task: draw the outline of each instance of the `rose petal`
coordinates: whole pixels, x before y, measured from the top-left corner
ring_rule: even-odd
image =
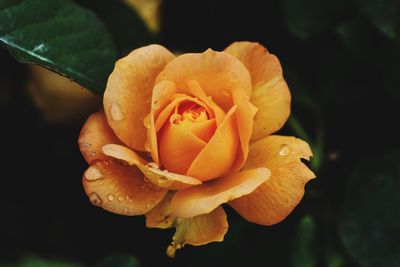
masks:
[[[156,187],[152,184],[146,181],[143,174],[135,167],[122,165],[111,161],[99,161],[89,167],[84,174],[83,185],[86,193],[93,204],[111,212],[123,215],[129,215],[129,216],[145,214],[160,202],[166,196],[167,191]]]
[[[251,144],[248,159],[244,168],[249,169],[260,167],[266,167],[270,169],[272,174],[269,180],[263,184],[252,193],[248,195],[234,200],[229,204],[243,217],[252,222],[264,225],[271,225],[279,222],[285,218],[297,206],[304,194],[304,186],[310,179],[315,178],[315,174],[304,165],[300,159],[309,159],[312,153],[308,144],[301,140],[293,137],[277,136],[270,136]]]
[[[171,200],[175,193],[169,193],[156,207],[146,214],[146,226],[150,228],[156,228],[167,229],[175,226],[176,230],[171,245],[167,248],[167,253],[170,257],[174,257],[176,250],[181,248],[187,244],[196,245],[194,246],[203,245],[212,242],[218,242],[223,241],[224,236],[226,233],[228,228],[228,224],[225,213],[222,207],[218,207],[210,213],[201,215],[191,218],[177,218],[172,214],[171,205]]]
[[[89,164],[93,164],[95,161],[102,160],[108,160],[109,158],[103,154],[102,149],[102,145],[110,143],[120,144],[119,139],[115,135],[112,130],[108,125],[104,112],[98,112],[91,115],[87,120],[83,126],[78,140],[79,147],[81,152],[85,159]]]
[[[201,215],[191,218],[178,218],[175,223],[176,231],[172,239],[173,239],[171,244],[167,249],[167,255],[170,257],[174,257],[177,249],[181,249],[184,245],[188,244],[196,246],[207,244],[211,242],[222,242],[226,233],[228,229],[228,224],[225,212],[222,207],[218,207],[210,213]]]
[[[202,185],[196,186],[183,190],[178,191],[173,198],[171,204],[172,214],[177,217],[188,218],[203,214],[209,213],[217,207],[222,204],[245,195],[249,194],[262,184],[269,178],[270,172],[267,168],[258,168],[231,174],[225,176]]]
[[[189,168],[193,161],[206,146],[206,143],[184,126],[172,124],[168,123],[159,134],[159,155],[163,166],[169,171],[181,174],[186,174]]]
[[[249,147],[249,142],[252,134],[253,128],[253,119],[256,114],[257,109],[249,100],[248,96],[243,93],[243,91],[238,90],[233,92],[232,93],[233,101],[238,108],[235,114],[237,125],[240,142],[240,151],[237,155],[234,165],[232,169],[237,171],[242,168],[247,158]]]
[[[114,70],[109,77],[103,101],[108,123],[120,140],[132,148],[143,151],[145,143],[147,139],[147,130],[143,123],[145,116],[150,113],[150,102],[154,85],[155,78],[169,61],[174,58],[173,54],[163,47],[159,45],[150,45],[132,51],[129,55],[117,61]]]
[[[200,180],[205,181],[218,177],[224,174],[231,169],[236,157],[239,143],[237,129],[235,119],[233,115],[236,111],[237,107],[235,105],[227,114],[221,124],[217,129],[214,134],[206,145],[192,162],[187,172],[187,175],[197,178]]]
[[[225,95],[235,90],[243,90],[249,97],[251,93],[251,79],[247,69],[235,58],[226,53],[213,51],[210,49],[202,53],[191,53],[180,55],[166,65],[164,69],[157,78],[157,83],[164,80],[174,81],[179,90],[186,91],[188,81],[193,80],[197,80],[207,96],[211,96],[214,102],[218,104],[224,111],[228,111],[232,106],[232,102],[231,98]]]
[[[254,120],[254,126],[252,140],[257,140],[277,131],[284,125],[290,113],[290,105],[291,99],[290,92],[283,77],[282,70],[279,60],[273,55],[269,53],[265,47],[257,43],[247,42],[235,42],[225,49],[224,52],[228,53],[237,58],[244,64],[249,71],[252,79],[253,89],[251,97],[251,102],[259,109]]]
[[[171,205],[171,201],[174,195],[174,193],[170,191],[160,203],[147,213],[146,214],[146,227],[151,228],[156,228],[165,229],[173,227],[176,219],[176,217],[172,215]]]
[[[138,167],[150,182],[158,187],[170,190],[178,190],[186,188],[195,185],[201,184],[201,181],[192,177],[172,173],[158,169],[156,163],[149,163],[144,160],[138,156],[135,152],[128,148],[120,145],[112,144],[108,144],[103,146],[102,150],[104,154],[112,158],[120,160],[130,165],[134,165]]]
[[[171,101],[172,97],[176,94],[176,88],[175,83],[168,81],[164,81],[157,84],[153,89],[152,99],[151,106],[151,111],[145,119],[145,124],[148,123],[148,127],[147,134],[149,145],[151,155],[154,162],[159,165],[159,158],[157,136],[156,122],[155,120]],[[145,149],[147,144],[145,142]]]

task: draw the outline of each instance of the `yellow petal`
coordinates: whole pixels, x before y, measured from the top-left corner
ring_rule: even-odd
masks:
[[[103,154],[102,150],[102,146],[106,144],[111,143],[119,144],[120,142],[111,129],[108,125],[106,118],[103,112],[98,112],[91,115],[87,120],[82,128],[78,141],[79,147],[81,152],[85,159],[89,164],[93,164],[95,161],[102,160],[108,160],[109,158]]]
[[[131,216],[145,214],[160,202],[166,196],[167,191],[156,187],[152,184],[146,181],[144,176],[136,167],[121,165],[111,160],[109,161],[98,161],[89,167],[84,174],[83,185],[86,193],[93,204],[114,213]]]
[[[170,257],[174,257],[177,249],[181,249],[184,245],[188,244],[196,246],[207,244],[211,242],[219,242],[223,241],[225,235],[228,229],[228,223],[226,218],[226,214],[222,207],[218,207],[210,213],[201,215],[191,218],[180,218],[176,219],[175,223],[176,231],[172,239],[173,239],[171,244],[167,249],[167,255]]]
[[[167,171],[158,169],[158,166],[154,162],[150,163],[138,156],[135,152],[128,148],[120,145],[112,144],[108,144],[103,146],[102,150],[104,154],[112,158],[120,160],[132,166],[137,166],[150,182],[155,185],[164,189],[173,190],[178,190],[186,188],[195,185],[201,184],[201,181],[192,177],[171,173]]]
[[[143,123],[145,116],[150,113],[151,101],[155,78],[169,61],[174,58],[173,54],[163,47],[159,45],[150,45],[132,51],[129,55],[117,61],[114,69],[108,80],[107,87],[104,94],[103,102],[105,111],[109,124],[119,139],[132,148],[138,150],[144,150],[144,146],[147,139],[147,130]]]
[[[224,52],[228,53],[240,60],[246,67],[249,70],[252,80],[253,89],[251,97],[251,102],[259,109],[254,120],[254,127],[252,140],[257,140],[277,131],[284,125],[290,113],[290,106],[291,98],[289,90],[283,77],[282,70],[279,60],[273,55],[269,53],[265,47],[257,43],[247,42],[235,42],[225,49]]]
[[[310,179],[315,178],[315,174],[304,165],[300,159],[309,159],[312,153],[308,144],[301,140],[293,137],[275,136],[270,136],[251,144],[250,149],[249,156],[244,168],[249,169],[261,167],[268,167],[271,171],[271,176],[269,180],[264,183],[252,193],[234,200],[229,204],[243,217],[252,222],[264,225],[271,225],[279,222],[289,215],[292,210],[297,206],[304,194],[304,186]]]
[[[171,204],[173,214],[177,217],[188,218],[203,214],[209,213],[217,207],[224,203],[248,194],[252,192],[269,178],[270,172],[267,168],[257,168],[249,170],[231,174],[225,176],[201,185],[178,191],[173,198]]]
[[[165,169],[169,171],[181,174],[186,174],[190,166],[195,158],[196,158],[206,145],[206,143],[185,127],[180,125],[176,125],[172,123],[168,123],[159,134],[159,152],[160,160]]]
[[[220,176],[228,172],[232,167],[236,158],[239,143],[236,123],[233,115],[236,111],[237,107],[235,105],[227,114],[221,124],[217,129],[214,134],[206,145],[192,162],[187,172],[187,175],[197,178],[203,181],[206,181]]]
[[[164,80],[174,81],[178,89],[185,92],[187,87],[187,82],[191,80],[197,80],[207,96],[211,96],[214,102],[227,112],[232,106],[232,99],[225,95],[235,90],[243,90],[249,97],[251,93],[251,79],[247,69],[243,65],[240,61],[226,53],[213,51],[210,49],[202,53],[188,53],[177,57],[169,63],[166,66],[157,78],[157,82]]]
[[[238,108],[235,114],[237,125],[240,143],[240,150],[237,154],[237,157],[233,166],[232,170],[236,171],[242,168],[247,158],[249,147],[249,142],[252,134],[253,128],[253,121],[255,114],[256,116],[257,109],[249,100],[248,96],[241,91],[237,90],[237,91],[232,92],[233,101]]]
[[[172,198],[174,194],[171,190],[160,203],[147,213],[146,214],[146,227],[151,228],[156,228],[165,229],[173,227],[176,220],[176,217],[172,215],[171,205],[170,205]]]

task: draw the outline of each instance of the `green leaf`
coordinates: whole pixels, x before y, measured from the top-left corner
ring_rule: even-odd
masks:
[[[283,10],[289,30],[298,38],[304,40],[329,28],[335,21],[335,17],[342,12],[348,6],[348,2],[341,0],[331,1],[309,0],[297,1],[299,0],[283,0]]]
[[[300,222],[297,230],[297,234],[295,238],[294,243],[292,259],[292,267],[313,267],[317,265],[318,258],[317,254],[316,237],[316,226],[314,221],[311,216],[304,216]]]
[[[400,1],[396,0],[358,0],[358,4],[360,9],[369,17],[374,25],[383,33],[388,37],[392,39],[399,38],[400,36]]]
[[[36,256],[29,256],[22,259],[15,263],[0,264],[0,267],[82,267],[82,265],[77,264],[65,261],[44,259],[40,257]]]
[[[120,254],[113,254],[115,255],[110,255],[101,260],[98,264],[95,265],[95,267],[116,267],[114,266],[123,267],[140,267],[140,265],[138,261],[133,257],[128,255]]]
[[[363,267],[385,267],[400,266],[400,245],[399,241],[400,231],[400,208],[399,210],[400,196],[399,192],[400,186],[400,149],[383,155],[371,157],[360,162],[357,166],[353,174],[350,178],[343,205],[342,212],[339,223],[340,238],[352,257]]]
[[[142,46],[157,42],[156,36],[150,32],[147,26],[135,10],[128,6],[120,0],[77,0],[78,3],[96,13],[96,14],[105,24],[111,33],[121,55],[125,55],[132,51],[132,50]]]
[[[96,93],[101,94],[104,90],[107,79],[117,58],[117,51],[109,33],[105,27],[93,13],[67,0],[0,0],[0,42],[4,43],[18,60],[25,63],[32,63],[44,66],[70,78]]]

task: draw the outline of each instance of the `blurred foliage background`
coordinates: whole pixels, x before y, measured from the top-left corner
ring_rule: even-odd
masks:
[[[0,0],[0,42],[6,45],[0,49],[0,66],[1,164],[0,266],[36,267],[109,266],[198,266],[351,267],[400,267],[400,131],[398,126],[400,111],[400,2],[396,0],[338,0],[334,1],[300,0],[231,1],[139,0],[76,0],[76,4],[93,12],[97,16],[83,16],[80,9],[70,8],[70,13],[62,14],[64,19],[34,25],[26,31],[20,29],[10,33],[11,28],[51,13],[58,3],[74,3],[67,0],[29,1],[40,5],[40,9],[7,11],[7,6],[22,5],[30,0]],[[246,222],[228,208],[230,228],[224,242],[198,247],[186,246],[173,261],[164,254],[173,232],[166,230],[145,229],[144,217],[123,217],[92,207],[81,186],[81,176],[86,167],[76,143],[81,126],[87,115],[98,108],[101,100],[71,81],[36,67],[20,63],[12,57],[6,47],[22,62],[33,62],[43,65],[43,58],[50,59],[45,65],[65,74],[65,70],[53,63],[59,61],[80,71],[90,70],[95,79],[76,79],[84,86],[100,94],[109,66],[105,66],[106,59],[117,58],[142,45],[157,42],[176,52],[202,51],[210,47],[219,51],[235,40],[258,41],[281,59],[285,76],[293,95],[292,116],[281,134],[298,136],[309,141],[315,154],[311,164],[318,177],[307,185],[305,198],[286,220],[272,227],[263,227]],[[79,41],[82,52],[80,62],[68,56],[75,47],[68,42],[55,42],[49,51],[35,43],[67,33],[63,29],[78,29],[87,24],[86,36],[71,35],[70,42]],[[87,50],[105,48],[95,67]],[[42,59],[32,57],[32,49],[40,49]],[[81,38],[92,38],[87,42],[82,42]]]

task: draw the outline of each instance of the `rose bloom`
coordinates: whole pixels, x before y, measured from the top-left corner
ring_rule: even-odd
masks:
[[[175,227],[176,231],[171,244],[167,249],[167,255],[174,256],[176,250],[187,244],[200,245],[215,241],[222,241],[228,227],[226,215],[221,205],[227,203],[248,221],[263,225],[271,225],[280,222],[292,211],[302,198],[305,184],[315,176],[300,159],[310,159],[312,153],[307,143],[294,137],[271,135],[282,127],[290,114],[291,95],[283,76],[279,60],[260,44],[249,42],[234,42],[221,53],[210,49],[202,53],[190,53],[176,56],[160,45],[151,45],[137,49],[118,61],[108,81],[103,100],[104,110],[91,115],[84,125],[79,138],[80,150],[90,166],[84,173],[83,186],[92,203],[114,213],[131,216],[145,214],[147,227],[167,228]]]

